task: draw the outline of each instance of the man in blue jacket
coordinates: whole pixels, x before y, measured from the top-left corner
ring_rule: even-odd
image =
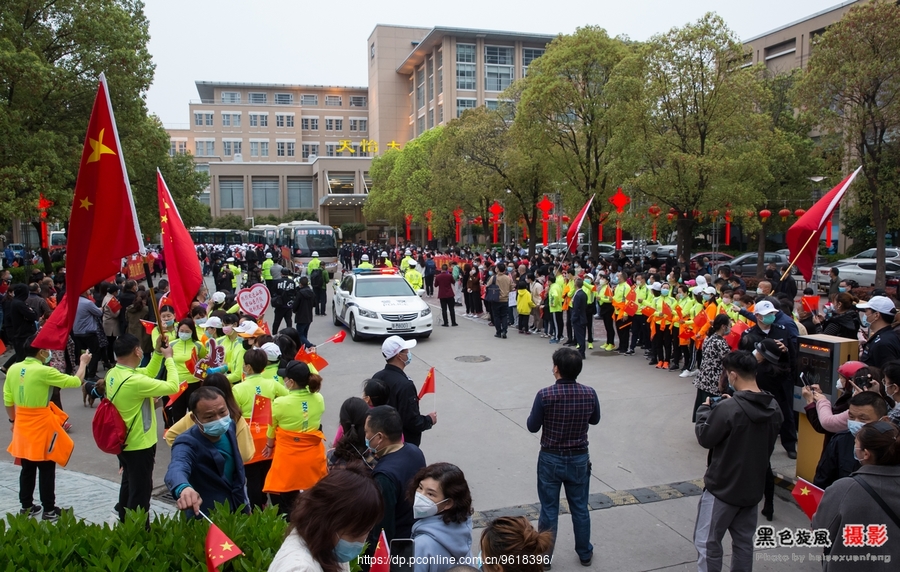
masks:
[[[189,406],[194,426],[176,438],[172,448],[171,460],[165,478],[165,483],[177,501],[178,509],[185,510],[188,517],[196,517],[201,510],[208,515],[216,502],[228,504],[233,512],[240,509],[247,513],[248,501],[245,492],[245,476],[243,462],[237,445],[235,429],[223,394],[216,387],[201,387],[191,395]]]

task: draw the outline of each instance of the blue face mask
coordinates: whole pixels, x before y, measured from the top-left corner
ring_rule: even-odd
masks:
[[[232,420],[230,416],[227,416],[220,419],[202,424],[203,432],[210,437],[219,437],[227,432],[231,424]]]
[[[333,551],[336,561],[344,563],[349,562],[357,557],[362,551],[364,544],[363,542],[350,542],[340,538]]]
[[[668,296],[670,292],[668,289],[665,289],[661,290],[661,296]]]
[[[763,316],[761,321],[765,325],[771,325],[775,322],[776,318],[776,314],[768,314],[770,315]]]
[[[861,422],[853,420],[848,420],[848,428],[850,432],[855,437],[859,431],[865,424]]]
[[[839,293],[845,293],[847,290],[847,288],[845,287],[839,287],[838,289]]]
[[[412,351],[408,352],[406,362],[405,360],[405,365],[409,365],[411,363],[412,359]]]
[[[867,319],[867,315],[863,312],[860,312],[859,314],[861,325],[862,327],[866,328],[870,325]]]

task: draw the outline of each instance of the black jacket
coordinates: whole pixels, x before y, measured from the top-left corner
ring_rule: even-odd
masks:
[[[835,314],[823,323],[822,333],[828,335],[836,336],[854,340],[857,339],[857,333],[861,325],[857,312],[851,310],[840,314]]]
[[[711,451],[710,462],[704,477],[705,488],[717,498],[731,505],[742,507],[755,506],[763,498],[766,474],[771,454],[783,420],[782,412],[773,395],[763,392],[737,391],[732,398],[724,398],[712,407],[703,404],[698,408],[695,431],[699,444]]]
[[[26,302],[29,294],[26,285],[18,284],[13,287],[14,296],[10,302],[4,318],[7,334],[10,339],[24,341],[37,331],[35,322],[40,318],[35,312]]]
[[[893,330],[891,326],[886,326],[880,330],[871,334],[860,355],[860,361],[871,367],[883,368],[884,364],[890,361],[900,359],[900,336]]]
[[[296,290],[296,296],[293,308],[296,317],[295,321],[299,324],[313,323],[313,312],[316,302],[316,295],[310,286],[301,287]]]
[[[572,324],[581,325],[585,325],[588,319],[587,310],[587,295],[582,289],[578,289],[576,293],[574,294],[572,302],[572,311],[571,318]]]
[[[848,431],[844,431],[833,436],[828,443],[823,451],[816,469],[813,484],[823,489],[828,487],[841,478],[847,477],[860,468],[860,463],[854,458],[855,437]]]
[[[274,309],[292,309],[296,301],[296,285],[291,277],[282,276],[281,278],[275,281],[272,303]]]
[[[418,395],[414,382],[400,368],[390,364],[386,364],[384,369],[374,374],[371,378],[381,380],[388,390],[388,399],[387,404],[395,408],[400,415],[403,425],[403,434],[405,442],[420,446],[422,433],[432,427],[432,421],[430,417],[420,414]]]

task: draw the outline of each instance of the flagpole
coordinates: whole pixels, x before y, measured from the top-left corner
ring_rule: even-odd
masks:
[[[790,272],[799,257],[809,244],[812,240],[815,237],[821,233],[821,229],[816,229],[810,236],[809,238],[800,250],[795,256],[788,267],[784,272],[779,281],[783,281]]]
[[[214,525],[213,521],[205,514],[203,512],[198,510],[198,513],[212,525]]]
[[[150,298],[156,320],[157,326],[163,339],[163,347],[167,347],[167,337],[163,331],[163,327],[161,319],[158,305],[156,300],[155,291],[152,279],[148,262],[149,256],[143,256],[143,265],[145,276],[148,286]]]

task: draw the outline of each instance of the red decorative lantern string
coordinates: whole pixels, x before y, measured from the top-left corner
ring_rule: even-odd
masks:
[[[794,214],[798,219],[802,217],[806,212],[806,210],[801,208],[800,209],[796,209],[794,212]]]
[[[459,207],[453,211],[455,222],[455,240],[458,244],[461,240],[460,227],[461,218],[464,213],[465,212]]]
[[[621,215],[625,206],[630,203],[631,199],[623,193],[621,186],[614,195],[609,198],[609,202],[615,206],[617,214]],[[616,248],[621,250],[622,243],[622,239],[621,216],[618,216],[616,222]]]
[[[766,209],[763,209],[759,211],[759,216],[760,216],[763,223],[765,223],[772,214],[770,210]]]
[[[732,215],[731,210],[725,210],[725,242],[726,246],[730,245],[731,229]]]
[[[648,208],[649,213],[653,219],[652,230],[652,240],[655,241],[657,240],[657,219],[661,212],[661,208],[655,204]]]
[[[544,245],[548,245],[548,228],[549,214],[554,207],[554,203],[548,199],[547,195],[544,195],[543,199],[537,203],[537,207],[542,213],[541,219],[542,223],[542,236]]]
[[[431,222],[432,224],[433,212],[429,209],[426,213],[426,219],[428,224],[427,227],[427,241],[433,241],[432,227]]]
[[[493,224],[493,242],[496,243],[498,242],[498,227],[500,220],[500,215],[503,213],[504,209],[499,203],[500,202],[495,201],[488,210],[493,214],[491,221]]]
[[[782,222],[785,222],[790,215],[791,215],[791,211],[787,208],[783,208],[778,213],[781,218]]]
[[[405,218],[406,220],[406,240],[410,242],[411,236],[411,226],[413,218],[413,216],[408,214]]]

